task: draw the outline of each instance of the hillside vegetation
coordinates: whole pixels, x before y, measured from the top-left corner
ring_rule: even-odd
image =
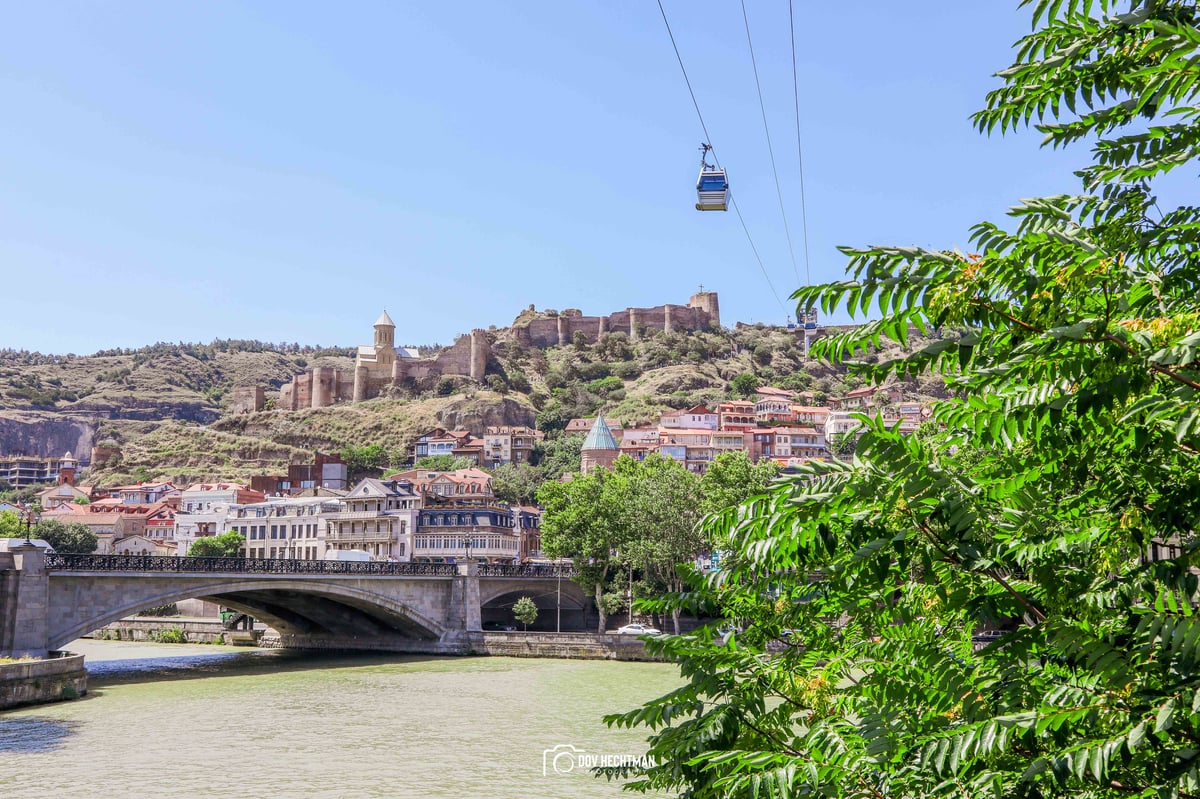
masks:
[[[387,451],[389,466],[404,465],[415,437],[435,427],[470,429],[480,434],[489,425],[535,424],[552,438],[570,418],[603,412],[627,425],[655,422],[663,412],[699,404],[714,405],[733,395],[730,382],[740,375],[750,375],[763,384],[813,392],[818,403],[864,384],[855,374],[803,356],[803,337],[796,331],[757,325],[710,332],[654,333],[636,341],[618,331],[590,344],[578,336],[573,344],[549,348],[521,347],[511,328],[489,331],[494,353],[483,385],[464,377],[447,376],[424,383],[420,389],[396,389],[367,402],[288,412],[272,409],[236,417],[228,414],[234,386],[260,384],[271,394],[294,375],[318,366],[352,369],[352,349],[305,347],[242,341],[216,341],[208,345],[158,344],[135,351],[109,351],[90,356],[55,356],[9,351],[0,352],[0,452],[16,452],[12,430],[36,423],[85,425],[93,432],[89,444],[107,440],[122,447],[120,460],[93,469],[88,478],[102,484],[161,478],[179,481],[244,478],[254,474],[283,472],[288,464],[309,461],[315,451],[336,452],[348,447],[376,445]],[[909,386],[913,397],[937,396],[939,381]],[[866,353],[862,358],[871,362],[888,353]]]

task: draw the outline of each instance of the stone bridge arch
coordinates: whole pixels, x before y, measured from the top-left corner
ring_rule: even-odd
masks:
[[[538,631],[554,631],[561,624],[562,631],[586,631],[594,629],[593,614],[590,599],[578,584],[569,579],[507,580],[481,579],[480,594],[481,618],[484,624],[491,622],[513,624],[512,606],[521,596],[529,596],[539,608],[538,618],[528,629]]]
[[[267,623],[284,637],[318,643],[322,638],[332,647],[336,642],[366,638],[398,638],[430,641],[443,638],[454,625],[417,607],[417,596],[412,583],[407,583],[411,597],[393,595],[407,582],[389,581],[393,596],[343,581],[306,578],[225,578],[136,577],[104,583],[73,581],[67,575],[56,575],[51,581],[49,602],[53,627],[49,632],[49,646],[54,649],[85,634],[144,609],[192,598],[207,599],[246,613]],[[418,588],[428,591],[428,584]]]

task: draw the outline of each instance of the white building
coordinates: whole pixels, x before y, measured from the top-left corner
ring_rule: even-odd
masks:
[[[315,560],[324,558],[330,521],[342,512],[343,506],[336,497],[305,497],[301,498],[281,498],[234,507],[228,515],[228,529],[240,533],[246,540],[246,556],[250,558],[275,558]]]
[[[374,560],[406,562],[412,560],[413,544],[412,538],[416,530],[421,501],[420,495],[409,480],[382,480],[367,478],[358,483],[346,496],[337,499],[340,508],[328,517],[330,522],[326,543],[327,550],[357,550],[369,552]]]

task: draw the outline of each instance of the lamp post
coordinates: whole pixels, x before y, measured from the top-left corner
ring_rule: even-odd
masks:
[[[476,528],[473,527],[469,537],[465,537],[463,540],[463,544],[465,548],[465,559],[469,564],[471,560],[471,549]]]
[[[27,509],[25,513],[25,542],[28,546],[31,542],[31,527],[39,520],[40,512],[40,508],[36,505],[31,504]]]
[[[555,562],[556,566],[556,633],[561,633],[561,558],[557,558]]]
[[[628,619],[629,619],[628,624],[633,624],[633,595],[632,591],[633,585],[633,573],[632,560],[629,565],[628,599],[629,604]]]

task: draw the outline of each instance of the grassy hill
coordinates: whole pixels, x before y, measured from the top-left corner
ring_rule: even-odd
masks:
[[[377,443],[388,451],[395,466],[403,462],[414,438],[434,427],[481,429],[494,424],[535,424],[553,432],[571,418],[603,412],[627,424],[652,423],[666,410],[720,402],[730,396],[730,380],[749,373],[765,384],[814,392],[817,401],[844,394],[863,383],[855,376],[805,357],[799,332],[759,325],[710,332],[653,334],[637,341],[622,333],[610,333],[597,342],[546,348],[521,347],[511,328],[489,331],[494,353],[483,385],[462,377],[447,377],[367,402],[288,412],[276,410],[237,416],[228,415],[232,387],[257,383],[268,387],[268,395],[294,375],[317,366],[352,368],[351,350],[226,341],[206,345],[158,344],[135,351],[104,352],[91,356],[54,356],[8,351],[0,352],[0,453],[12,453],[43,444],[48,455],[110,439],[122,447],[120,460],[93,471],[89,478],[106,485],[137,479],[168,478],[182,482],[282,472],[289,463],[310,461],[313,453]],[[942,388],[933,381],[907,387],[910,397],[935,397]]]

